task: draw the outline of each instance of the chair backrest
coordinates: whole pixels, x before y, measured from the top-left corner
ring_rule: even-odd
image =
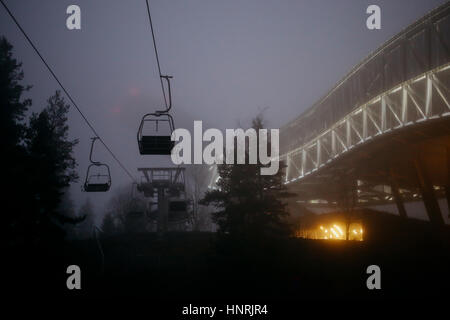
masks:
[[[85,180],[84,187],[84,191],[89,192],[105,192],[109,190],[111,185],[111,177],[109,168],[106,164],[102,164],[97,162],[91,163],[88,167]],[[106,168],[105,173],[101,174],[99,173],[95,174],[91,174],[92,167],[102,167]],[[96,177],[97,181],[94,182],[93,181]],[[103,180],[99,182],[98,180]]]
[[[142,118],[140,126],[137,134],[137,138],[140,154],[147,155],[170,155],[172,150],[174,146],[174,141],[171,140],[171,136],[174,128],[173,118],[169,114],[159,113],[150,113],[152,114],[147,114]],[[156,130],[158,130],[158,122],[165,122],[169,124],[169,132],[164,135],[158,135],[154,134],[152,135],[144,134],[143,130],[145,122],[155,122],[156,126]]]

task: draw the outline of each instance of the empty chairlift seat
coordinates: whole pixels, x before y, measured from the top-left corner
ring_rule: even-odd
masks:
[[[171,140],[171,136],[174,128],[173,118],[169,114],[163,113],[154,113],[146,115],[142,118],[137,137],[140,154],[145,155],[170,155],[173,148],[175,142]],[[145,124],[148,122],[153,122],[155,125],[155,129],[156,129],[154,134],[147,134],[145,130],[147,126]],[[165,131],[163,135],[158,135],[155,133],[159,133],[159,127],[162,123],[166,126]]]
[[[170,200],[169,203],[169,221],[173,221],[171,222],[178,221],[187,220],[189,217],[187,207],[187,201],[185,200]]]
[[[89,192],[105,192],[110,190],[111,184],[111,179],[109,167],[105,164],[91,164],[88,168],[86,179],[84,185],[84,191]],[[104,168],[102,173],[98,172],[96,173],[92,173],[92,169],[93,167],[97,169]]]
[[[172,199],[169,204],[169,211],[174,212],[186,212],[187,210],[187,202],[184,200],[177,200],[173,201]]]
[[[140,153],[148,155],[170,155],[172,149],[174,145],[174,142],[170,140],[170,136],[143,136],[140,145]]]
[[[96,161],[92,160],[92,156],[94,144],[98,137],[94,137],[92,140],[89,159],[91,163],[88,167],[85,180],[83,187],[85,192],[105,192],[110,190],[111,184],[111,176],[109,166],[103,163]]]
[[[145,182],[141,182],[138,186],[137,184],[137,189],[138,191],[143,193],[145,197],[153,197],[155,192],[155,191],[151,183]]]

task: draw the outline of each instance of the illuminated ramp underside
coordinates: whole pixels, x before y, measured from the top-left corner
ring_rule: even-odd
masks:
[[[450,97],[449,93],[450,75],[450,65],[447,65],[403,83],[389,91],[384,93],[356,109],[334,125],[306,144],[287,153],[280,157],[288,165],[285,178],[286,183],[294,182],[311,174],[348,152],[364,144],[380,138],[380,136],[411,126],[418,125],[422,127],[425,122],[438,119],[444,119],[450,116]]]
[[[430,220],[439,224],[443,222],[437,199],[444,196],[450,201],[450,31],[450,4],[446,3],[407,28],[390,40],[359,64],[326,95],[298,118],[280,129],[281,158],[287,166],[285,170],[285,183],[298,194],[296,201],[311,204],[346,207],[352,202],[354,206],[366,206],[390,202],[396,204],[400,214],[406,216],[403,201],[423,200]]]

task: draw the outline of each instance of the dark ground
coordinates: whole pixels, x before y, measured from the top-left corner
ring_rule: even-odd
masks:
[[[449,230],[437,231],[425,222],[412,221],[400,224],[398,218],[390,218],[371,221],[371,228],[367,227],[369,240],[361,242],[290,239],[281,242],[247,246],[241,243],[233,245],[217,241],[217,235],[210,233],[170,233],[160,240],[153,234],[120,235],[101,238],[105,261],[103,274],[101,268],[101,255],[95,239],[67,243],[58,249],[62,255],[46,250],[32,252],[18,251],[5,264],[9,266],[5,279],[3,289],[11,300],[22,301],[41,299],[45,301],[83,301],[100,298],[112,298],[122,300],[145,301],[145,305],[174,303],[180,305],[192,303],[246,303],[281,302],[293,307],[306,304],[306,300],[347,299],[370,300],[391,299],[448,300],[450,284],[450,269]],[[69,291],[66,287],[66,267],[72,264],[80,265],[82,275],[82,289]],[[368,290],[366,286],[366,268],[374,263],[381,268],[381,290]]]

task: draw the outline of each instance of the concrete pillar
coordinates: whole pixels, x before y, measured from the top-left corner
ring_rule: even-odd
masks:
[[[429,178],[425,168],[419,156],[417,156],[414,161],[418,182],[422,197],[430,222],[436,226],[440,226],[444,225],[444,221],[441,212],[432,184]]]
[[[391,188],[394,198],[400,217],[405,218],[407,218],[407,214],[406,210],[404,206],[403,199],[399,191],[397,179],[396,180],[395,174],[392,168],[391,168],[389,173],[390,175]]]
[[[165,188],[163,187],[158,187],[158,206],[157,227],[157,231],[160,235],[164,234],[167,230],[168,208],[168,203],[167,198],[165,194]]]

